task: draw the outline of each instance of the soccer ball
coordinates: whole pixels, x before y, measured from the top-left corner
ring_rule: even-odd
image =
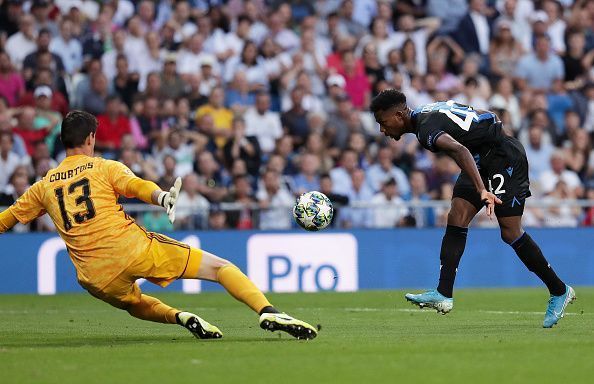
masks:
[[[293,215],[297,223],[306,230],[311,231],[318,231],[324,229],[331,223],[333,215],[333,207],[331,202],[326,195],[317,191],[311,191],[305,193],[298,197],[293,209]]]

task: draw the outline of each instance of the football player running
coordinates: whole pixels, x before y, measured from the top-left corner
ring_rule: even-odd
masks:
[[[530,196],[527,159],[524,148],[517,139],[506,135],[497,116],[493,112],[476,110],[469,106],[449,101],[432,103],[412,110],[407,106],[406,97],[402,92],[389,88],[376,96],[371,104],[371,110],[380,126],[380,130],[385,136],[398,140],[406,133],[414,133],[423,147],[433,152],[441,152],[452,158],[462,170],[456,182],[445,232],[442,242],[440,257],[441,262],[439,283],[436,289],[417,294],[406,294],[406,299],[422,308],[426,307],[433,308],[444,315],[453,309],[453,287],[459,263],[465,247],[469,223],[484,206],[488,217],[495,215],[498,221],[503,241],[510,245],[527,268],[538,276],[548,288],[550,296],[542,327],[551,328],[562,318],[567,305],[575,299],[575,291],[559,278],[545,258],[539,247],[521,225],[525,199]]]

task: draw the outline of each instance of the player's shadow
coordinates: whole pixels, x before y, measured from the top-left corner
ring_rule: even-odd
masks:
[[[298,340],[288,337],[266,337],[262,338],[250,337],[236,337],[228,336],[220,340],[199,340],[189,337],[153,336],[125,336],[114,338],[95,336],[97,337],[73,338],[47,339],[43,341],[37,340],[20,340],[14,343],[8,342],[0,343],[0,348],[11,349],[38,348],[69,348],[107,346],[112,347],[133,345],[172,344],[186,344],[229,343],[242,343],[246,342],[250,343],[289,342],[299,342]]]

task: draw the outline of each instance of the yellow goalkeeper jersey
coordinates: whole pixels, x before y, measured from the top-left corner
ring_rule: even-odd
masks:
[[[133,181],[142,181],[124,165],[119,162],[81,155],[67,156],[57,168],[50,170],[44,178],[33,185],[20,197],[10,209],[19,222],[26,223],[47,212],[55,224],[59,234],[66,244],[71,259],[76,268],[79,282],[90,283],[96,287],[102,287],[106,285],[137,258],[146,253],[150,243],[150,239],[145,230],[139,226],[124,211],[122,206],[116,202],[120,194],[129,197],[135,196],[131,187]]]

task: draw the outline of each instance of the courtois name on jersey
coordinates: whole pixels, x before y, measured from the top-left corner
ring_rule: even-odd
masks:
[[[417,138],[423,147],[434,152],[437,151],[434,144],[439,136],[446,133],[469,149],[470,153],[481,153],[485,149],[490,148],[503,137],[502,124],[494,113],[489,111],[475,110],[471,107],[450,100],[445,102],[438,102],[425,105],[415,109],[412,113],[412,121],[417,130]]]

